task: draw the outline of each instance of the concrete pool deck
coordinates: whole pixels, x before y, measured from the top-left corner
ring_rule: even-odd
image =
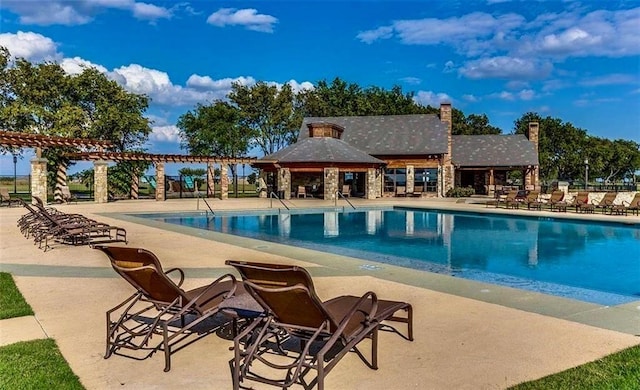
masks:
[[[130,246],[147,248],[157,254],[165,268],[182,267],[186,274],[185,288],[202,285],[232,270],[223,264],[226,259],[289,263],[305,266],[312,272],[319,295],[324,299],[343,294],[361,294],[369,290],[377,292],[379,297],[410,302],[414,306],[415,342],[409,342],[385,332],[380,337],[379,370],[373,371],[365,367],[355,355],[347,355],[327,377],[327,389],[385,389],[389,388],[444,389],[500,389],[588,362],[640,342],[640,301],[612,307],[597,305],[392,266],[368,267],[372,262],[177,226],[166,229],[139,223],[121,214],[136,212],[196,211],[198,200],[184,199],[158,202],[152,200],[120,201],[103,205],[89,203],[55,206],[63,211],[78,213],[126,228]],[[183,386],[195,389],[231,389],[231,379],[228,362],[232,358],[231,341],[212,335],[176,353],[169,373],[164,373],[161,354],[139,361],[117,356],[104,360],[105,312],[134,291],[112,271],[104,254],[86,247],[58,246],[44,253],[22,236],[16,226],[16,220],[27,211],[21,208],[2,208],[0,212],[0,271],[12,273],[20,290],[36,313],[34,317],[0,321],[0,345],[25,339],[50,337],[56,340],[62,353],[87,389],[140,388],[170,389]],[[351,199],[356,206],[395,205],[469,211],[551,216],[555,218],[570,217],[640,224],[640,217],[631,216],[586,215],[486,208],[480,204],[458,203],[454,200],[399,199],[371,201]],[[257,199],[231,199],[226,201],[208,200],[215,210],[269,208],[269,201]],[[329,207],[333,202],[308,199],[290,201],[294,207]],[[266,387],[248,382],[258,389]],[[207,207],[200,201],[200,211]]]

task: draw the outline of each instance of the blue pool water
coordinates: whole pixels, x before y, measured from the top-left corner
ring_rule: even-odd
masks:
[[[623,225],[521,217],[508,217],[469,213],[454,213],[438,211],[394,209],[359,211],[342,213],[333,211],[314,213],[261,215],[149,215],[148,217],[166,222],[302,247],[384,263],[434,272],[597,303],[611,305],[640,300],[640,227]],[[384,264],[372,264],[367,267],[375,270]]]

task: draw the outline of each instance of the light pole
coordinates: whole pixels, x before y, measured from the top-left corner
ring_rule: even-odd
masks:
[[[587,190],[588,186],[588,176],[589,166],[589,162],[587,158],[586,157],[584,161],[585,167],[585,190]]]
[[[13,156],[14,170],[14,195],[17,194],[17,173],[16,175],[17,169],[16,171],[17,163],[17,152],[13,151],[12,152]]]

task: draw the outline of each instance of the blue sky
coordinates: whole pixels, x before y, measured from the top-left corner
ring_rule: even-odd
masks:
[[[613,139],[623,138],[640,142],[640,1],[573,1],[469,0],[451,1],[207,1],[173,2],[122,0],[2,0],[0,7],[0,45],[8,47],[12,54],[33,61],[58,61],[68,73],[77,73],[82,66],[94,66],[132,92],[147,94],[152,100],[147,115],[154,122],[148,150],[153,153],[182,153],[175,124],[178,117],[199,104],[225,98],[233,81],[249,84],[259,81],[279,84],[292,83],[295,89],[310,88],[319,80],[339,77],[350,83],[387,88],[400,84],[405,92],[414,91],[418,102],[435,106],[447,100],[466,114],[487,114],[491,124],[510,134],[515,120],[528,111],[558,118],[584,129],[591,135]],[[13,175],[12,157],[2,156],[0,175]],[[28,155],[18,163],[18,174],[29,174]]]

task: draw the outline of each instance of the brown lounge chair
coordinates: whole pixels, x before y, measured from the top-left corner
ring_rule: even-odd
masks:
[[[603,197],[598,203],[594,203],[595,207],[598,209],[602,209],[602,213],[606,213],[608,210],[610,213],[614,205],[614,202],[617,196],[617,192],[606,192]]]
[[[589,192],[578,192],[575,197],[572,203],[567,205],[571,207],[575,207],[575,211],[578,213],[582,212],[585,213],[593,213],[595,210],[595,206],[589,202]]]
[[[528,211],[529,210],[533,209],[536,210],[541,210],[542,204],[542,203],[539,199],[540,192],[536,190],[532,190],[530,191],[529,191],[524,201],[524,202],[527,206]]]
[[[547,203],[550,207],[550,211],[553,211],[555,207],[558,211],[564,211],[566,212],[568,205],[564,200],[564,192],[560,190],[557,190],[552,192],[551,196]]]
[[[633,215],[639,215],[640,213],[640,192],[637,192],[634,196],[634,197],[627,205],[625,201],[623,201],[623,204],[625,208],[627,213],[631,211]]]
[[[92,248],[103,251],[109,259],[112,267],[121,277],[132,285],[137,291],[121,303],[106,312],[107,327],[105,360],[113,354],[121,354],[122,349],[149,351],[147,358],[157,350],[164,350],[165,362],[164,372],[170,371],[172,350],[178,350],[209,334],[217,328],[207,330],[198,335],[195,341],[184,342],[187,337],[198,333],[193,327],[220,312],[220,304],[228,297],[245,292],[232,274],[225,274],[208,285],[187,291],[180,287],[184,280],[184,272],[177,267],[164,271],[157,257],[145,249],[137,248],[97,245]],[[162,343],[156,346],[149,346],[150,338],[155,335],[161,335]],[[180,274],[177,284],[167,275],[173,272]]]
[[[377,369],[377,343],[379,330],[392,330],[408,340],[413,340],[412,306],[404,302],[379,300],[374,292],[368,292],[361,297],[351,296],[341,296],[323,302],[316,294],[311,277],[305,269],[295,266],[244,262],[228,260],[226,264],[233,266],[241,273],[246,290],[263,306],[267,315],[261,321],[255,321],[234,339],[233,383],[234,389],[239,389],[241,381],[250,380],[285,388],[299,383],[305,388],[311,388],[317,385],[320,390],[324,389],[324,378],[349,351],[354,351],[371,369]],[[367,338],[371,339],[371,360],[370,363],[358,348],[359,343]],[[406,322],[408,328],[406,336],[382,321]],[[273,379],[265,377],[264,368],[286,371],[282,378]],[[316,371],[315,377],[305,378],[311,371]],[[283,341],[291,345],[285,352]],[[400,311],[406,312],[406,316],[395,316]],[[268,351],[275,345],[276,352]],[[288,361],[281,360],[288,357]]]

